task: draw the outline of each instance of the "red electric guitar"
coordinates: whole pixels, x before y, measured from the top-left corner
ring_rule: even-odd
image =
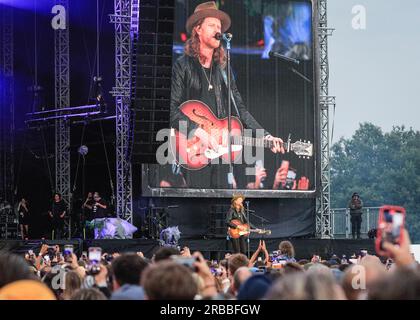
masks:
[[[198,125],[198,127],[189,139],[185,133],[182,133],[175,129],[171,129],[171,150],[177,162],[186,169],[197,170],[201,169],[206,166],[214,160],[218,161],[220,157],[228,164],[229,159],[228,136],[228,118],[218,119],[208,106],[202,102],[197,100],[190,100],[183,103],[180,107],[181,112],[190,120]],[[243,125],[238,117],[231,116],[231,138],[232,160],[233,164],[240,155],[244,146],[272,148],[274,142],[261,138],[255,138],[243,136]],[[309,142],[296,141],[294,144],[287,141],[282,144],[287,153],[291,151],[297,155],[306,158],[312,157],[313,153],[313,145]]]

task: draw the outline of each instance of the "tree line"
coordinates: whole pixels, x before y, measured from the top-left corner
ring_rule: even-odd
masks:
[[[349,201],[353,192],[359,192],[365,207],[380,206],[384,204],[399,205],[405,207],[407,214],[406,223],[413,241],[420,242],[420,213],[418,209],[420,205],[420,132],[400,126],[396,126],[389,132],[383,132],[381,128],[370,123],[362,123],[350,139],[342,138],[332,146],[331,153],[331,206],[334,208],[347,207]]]

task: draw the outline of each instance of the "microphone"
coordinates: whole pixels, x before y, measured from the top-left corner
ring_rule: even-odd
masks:
[[[278,58],[279,59],[287,62],[291,62],[298,65],[300,64],[300,61],[296,59],[292,58],[290,58],[279,53],[272,51],[270,51],[269,54],[270,57]]]
[[[218,40],[224,39],[228,41],[229,41],[232,39],[233,35],[230,33],[223,33],[223,34],[218,32],[218,33],[215,34],[214,38],[216,38]]]

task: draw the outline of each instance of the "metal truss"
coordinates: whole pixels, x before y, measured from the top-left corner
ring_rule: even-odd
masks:
[[[115,24],[115,57],[116,83],[111,93],[116,98],[116,208],[117,216],[132,223],[133,212],[132,185],[131,142],[132,133],[130,108],[131,80],[131,38],[130,34],[131,28],[131,0],[114,0],[114,14],[110,16],[111,23]]]
[[[14,32],[13,23],[13,10],[12,6],[5,6],[3,10],[1,18],[2,26],[2,69],[0,69],[2,81],[0,92],[2,103],[0,114],[0,122],[1,126],[0,133],[0,184],[0,206],[2,201],[7,201],[13,208],[14,202],[14,197],[13,193],[14,187],[14,133],[15,129],[14,124],[14,65],[13,55],[14,49],[13,37]]]
[[[55,109],[61,109],[68,108],[70,101],[69,48],[69,16],[68,11],[69,9],[68,0],[56,0],[55,5],[62,5],[66,10],[66,24],[64,29],[58,29],[54,31],[55,63]],[[55,134],[55,164],[56,192],[61,193],[62,197],[71,213],[71,204],[70,161],[70,122],[64,118],[56,119]],[[69,229],[69,238],[71,235],[71,230]],[[70,229],[71,223],[68,224]]]
[[[332,232],[330,203],[330,156],[329,113],[329,108],[335,105],[335,97],[329,96],[328,91],[329,72],[328,55],[328,37],[332,35],[333,29],[327,27],[327,0],[318,0],[318,32],[319,50],[320,84],[319,101],[320,109],[321,161],[321,190],[319,198],[317,200],[316,229],[317,236],[321,238],[330,238],[333,236]]]

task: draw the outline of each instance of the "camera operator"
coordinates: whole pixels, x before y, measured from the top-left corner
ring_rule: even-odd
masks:
[[[351,201],[349,203],[348,207],[350,210],[351,221],[352,227],[352,238],[355,239],[355,235],[357,234],[357,239],[360,239],[360,232],[362,220],[362,211],[363,203],[361,199],[360,198],[358,193],[353,193]]]

